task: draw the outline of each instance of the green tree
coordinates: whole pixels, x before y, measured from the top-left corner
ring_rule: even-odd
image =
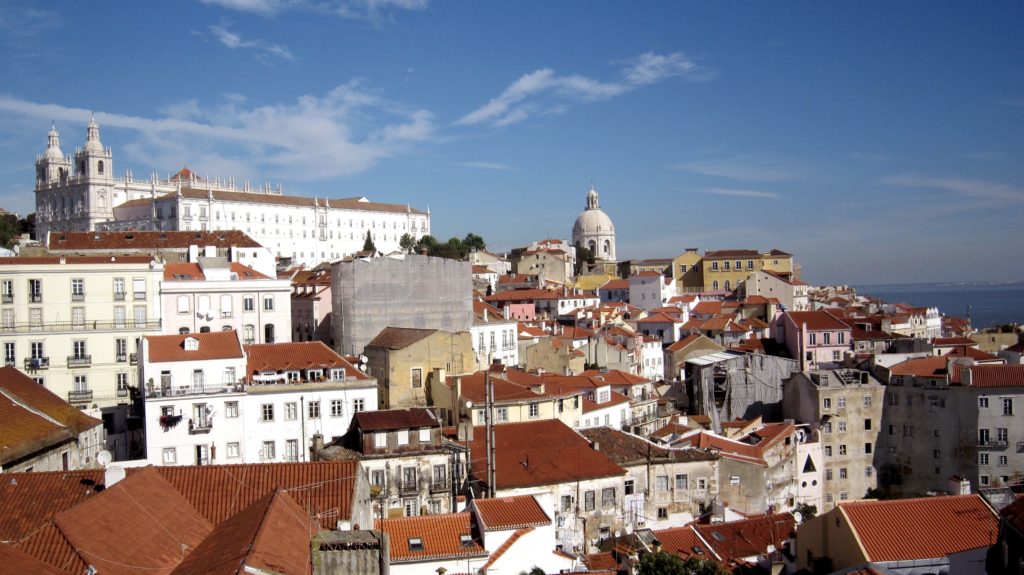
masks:
[[[684,561],[677,556],[666,552],[661,551],[654,553],[647,553],[642,555],[637,570],[638,575],[727,575],[726,571],[716,563],[712,561],[699,559],[692,557]]]
[[[462,242],[467,254],[473,250],[482,251],[486,250],[486,242],[482,237],[474,233],[470,232],[465,237]]]
[[[11,248],[15,243],[20,232],[19,225],[19,221],[14,214],[6,214],[0,217],[0,246],[7,248]]]
[[[401,237],[399,243],[401,248],[404,252],[408,252],[410,249],[416,245],[416,242],[409,233],[404,233]]]
[[[794,508],[794,512],[799,512],[802,517],[801,523],[807,522],[809,520],[815,517],[817,513],[817,506],[806,503],[801,503]]]
[[[372,237],[371,233],[368,229],[366,236],[363,246],[362,251],[366,252],[367,251],[371,251],[376,252],[376,250]]]

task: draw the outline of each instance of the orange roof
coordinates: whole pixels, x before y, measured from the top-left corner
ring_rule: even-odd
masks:
[[[723,302],[719,301],[702,301],[697,303],[692,310],[692,314],[717,314],[721,312]]]
[[[104,483],[104,472],[101,468],[85,470],[48,472],[18,473],[5,473],[0,484],[0,509],[4,510],[0,515],[0,541],[16,541],[22,539],[45,523],[55,518],[58,514],[73,508],[96,493],[93,486]]]
[[[392,327],[386,327],[371,340],[366,347],[381,347],[393,350],[403,349],[439,331],[435,329],[404,328]]]
[[[737,562],[747,557],[768,555],[769,547],[780,549],[796,528],[795,518],[789,513],[779,513],[723,523],[706,525],[694,525],[694,528],[722,560],[729,562]]]
[[[826,312],[820,311],[791,311],[786,313],[797,327],[806,324],[808,330],[850,330],[849,326],[833,316]]]
[[[85,414],[13,367],[0,367],[0,464],[6,465],[21,458],[68,442],[77,441],[79,434],[101,425],[102,421]]]
[[[218,331],[220,332],[197,333],[151,336],[145,336],[148,346],[148,361],[153,363],[187,361],[206,361],[210,360],[243,358],[242,349],[235,331]],[[198,341],[198,347],[194,350],[186,350],[185,342],[188,338]]]
[[[486,499],[475,499],[472,504],[476,509],[481,520],[481,525],[484,531],[511,530],[551,524],[551,520],[532,495],[517,496]]]
[[[1001,387],[1024,387],[1024,365],[1020,364],[1013,364],[1011,365],[977,365],[970,367],[972,379],[970,387],[996,388]]]
[[[240,230],[222,230],[220,231],[161,231],[91,232],[53,231],[48,234],[47,246],[51,251],[64,250],[139,250],[167,248],[185,249],[192,245],[200,246],[257,248],[262,246]]]
[[[869,561],[880,562],[936,558],[968,550],[991,546],[995,542],[999,527],[997,517],[980,496],[974,494],[967,495],[879,501],[869,500],[837,503],[838,511],[845,515],[865,552]]]
[[[612,279],[607,282],[603,285],[599,287],[599,290],[629,290],[629,281],[626,279]]]
[[[316,462],[152,467],[182,494],[195,509],[212,524],[216,525],[278,488],[288,491],[311,516],[320,515],[321,526],[326,529],[336,528],[337,520],[351,517],[356,478],[360,472],[358,461],[320,461]],[[145,469],[127,468],[129,478]],[[323,514],[324,509],[335,512]]]
[[[710,547],[699,536],[692,526],[686,526],[653,531],[655,538],[661,543],[663,551],[676,555],[684,559],[692,557],[714,561],[718,560]]]
[[[670,316],[664,313],[653,313],[637,321],[638,324],[645,323],[678,323],[679,319]]]
[[[247,373],[250,375],[266,371],[280,371],[318,369],[341,368],[345,370],[346,377],[358,380],[367,380],[372,379],[358,369],[322,342],[318,341],[309,341],[305,342],[289,342],[269,344],[251,344],[243,346],[247,357]]]
[[[593,369],[582,372],[582,376],[597,380],[601,382],[610,383],[614,385],[633,385],[651,382],[650,380],[644,377],[615,369],[604,371]]]
[[[578,395],[579,391],[571,391],[559,393],[557,389],[546,389],[543,393],[529,388],[544,382],[537,377],[530,376],[537,381],[531,382],[517,383],[503,377],[492,375],[490,379],[492,383],[493,397],[494,401],[500,403],[511,402],[536,401],[558,397]],[[470,400],[477,404],[482,405],[485,400],[485,380],[483,370],[461,377],[462,398]]]
[[[245,509],[219,524],[181,563],[171,575],[212,575],[216,573],[234,573],[255,571],[280,573],[308,573],[312,571],[310,539],[318,532],[306,511],[285,491],[276,490],[257,500]]]
[[[684,444],[703,449],[710,449],[725,457],[765,466],[768,463],[764,460],[762,450],[756,446],[737,441],[712,433],[702,431],[689,436],[681,440],[680,444]]]
[[[890,376],[897,376],[910,375],[918,377],[945,377],[947,373],[947,365],[948,361],[945,357],[937,356],[928,356],[930,357],[912,358],[892,366],[890,369]]]
[[[629,403],[629,397],[614,391],[609,392],[609,401],[602,403],[597,403],[591,399],[584,398],[582,404],[582,413],[589,413],[598,410]]]
[[[486,557],[487,552],[472,535],[471,514],[467,512],[453,514],[431,515],[390,519],[376,522],[375,527],[388,535],[390,540],[390,558],[392,563],[415,562],[451,558]],[[418,540],[419,545],[415,547],[411,544],[413,539]]]
[[[34,575],[67,575],[68,572],[37,559],[12,545],[4,544],[0,544],[0,565],[3,565],[4,570],[10,573],[30,573]]]
[[[492,274],[496,272],[484,266],[476,265],[472,265],[472,274]]]
[[[173,263],[166,263],[164,267],[163,278],[166,281],[177,280],[202,281],[206,280],[201,267],[198,263],[184,262],[175,262]]]
[[[1002,358],[973,347],[954,347],[947,353],[943,355],[946,357],[967,357],[979,361],[1002,361]]]
[[[949,346],[966,346],[973,347],[979,345],[978,342],[966,337],[937,337],[933,339],[933,345],[938,347]]]
[[[149,256],[38,256],[36,257],[0,257],[0,265],[20,266],[25,265],[48,265],[71,264],[79,265],[84,264],[109,265],[126,264],[148,264],[154,260]]]
[[[497,489],[509,489],[547,485],[607,477],[622,476],[627,472],[603,454],[591,448],[589,442],[559,420],[541,420],[532,422],[503,424],[494,427]],[[477,427],[470,447],[474,453],[484,453],[485,432],[483,427]],[[475,477],[486,478],[485,458],[473,458],[471,469]]]

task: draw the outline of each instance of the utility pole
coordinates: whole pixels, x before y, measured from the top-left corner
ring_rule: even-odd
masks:
[[[485,407],[486,445],[487,455],[486,453],[487,481],[487,497],[495,497],[495,457],[493,409],[493,386],[490,376],[490,369],[484,371],[485,383]]]

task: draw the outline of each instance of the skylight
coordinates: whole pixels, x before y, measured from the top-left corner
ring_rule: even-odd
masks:
[[[412,551],[423,551],[424,547],[423,542],[421,538],[411,538],[408,540],[409,550]]]

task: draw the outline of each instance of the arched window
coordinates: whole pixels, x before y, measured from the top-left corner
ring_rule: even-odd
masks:
[[[588,242],[588,249],[595,253],[596,250],[596,243],[593,239]]]
[[[610,254],[609,253],[610,247],[610,242],[607,240],[605,240],[603,246],[603,253],[606,255]]]
[[[104,174],[104,163],[101,159],[97,164],[97,170],[98,174]]]
[[[199,332],[202,333],[209,333],[211,330],[209,326],[201,326]]]
[[[730,281],[728,280],[726,280],[724,286],[725,291],[729,291],[730,289]]]
[[[250,344],[255,343],[254,336],[254,325],[245,325],[243,329],[243,343]]]
[[[180,327],[178,333],[181,334],[188,334],[190,331],[188,327],[182,327],[181,329]]]
[[[719,283],[716,279],[713,283],[713,290],[718,290],[719,288]]]

